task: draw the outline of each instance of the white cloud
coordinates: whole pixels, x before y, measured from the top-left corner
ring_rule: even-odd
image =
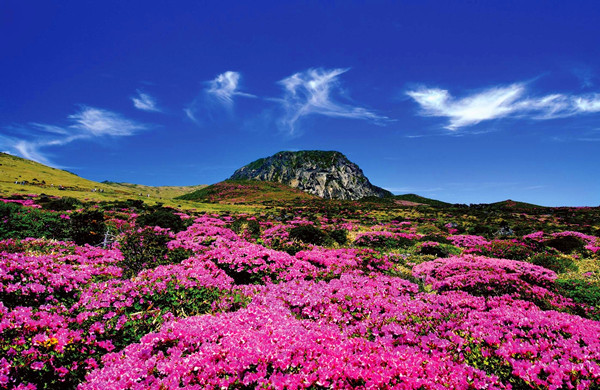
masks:
[[[236,96],[249,97],[253,98],[257,96],[239,91],[238,90],[239,83],[241,76],[239,72],[231,71],[227,71],[219,75],[209,83],[210,87],[205,92],[227,107],[231,107],[233,104],[233,97]]]
[[[349,70],[340,68],[328,70],[317,68],[297,73],[278,82],[284,87],[284,97],[278,100],[282,105],[285,111],[285,116],[281,119],[281,123],[292,135],[296,128],[296,123],[303,117],[314,114],[335,117],[369,120],[375,122],[382,122],[390,119],[377,114],[364,108],[336,102],[332,96],[335,93],[340,91],[338,77]]]
[[[18,151],[18,154],[25,158],[47,165],[50,165],[51,163],[44,155],[39,152],[39,149],[41,145],[37,143],[23,140],[19,140],[14,144],[14,148]]]
[[[539,97],[524,97],[526,90],[525,84],[517,83],[507,86],[498,86],[461,98],[455,98],[450,95],[449,91],[435,88],[424,88],[408,91],[407,95],[420,105],[422,116],[445,117],[449,119],[449,124],[445,128],[452,130],[467,126],[474,125],[483,121],[513,116],[521,116],[536,120],[544,120],[556,118],[573,116],[578,114],[600,112],[600,94],[576,95],[552,94]]]
[[[574,104],[578,111],[583,112],[600,112],[600,94],[592,94],[580,97],[574,98]]]
[[[136,108],[144,111],[155,112],[159,112],[161,111],[157,106],[156,100],[151,96],[137,89],[137,97],[131,97],[132,102]]]
[[[63,146],[76,140],[87,139],[91,140],[102,137],[130,136],[139,131],[147,129],[147,126],[126,118],[114,112],[93,107],[83,106],[80,111],[67,117],[70,122],[68,126],[60,126],[37,123],[31,123],[27,126],[15,126],[4,128],[13,133],[11,137],[0,137],[1,146],[15,152],[20,156],[48,165],[53,165],[41,150],[45,148]]]
[[[200,95],[184,108],[184,113],[189,119],[197,124],[201,124],[205,121],[210,121],[222,117],[224,107],[226,115],[231,114],[234,103],[234,97],[256,98],[256,96],[239,90],[241,77],[240,72],[231,71],[227,71],[218,75],[214,79],[207,82],[208,86],[204,89]]]
[[[425,116],[437,116],[450,118],[450,123],[446,128],[454,130],[460,127],[476,124],[484,120],[499,118],[511,114],[517,110],[515,103],[519,97],[521,97],[525,89],[523,85],[519,84],[515,84],[505,87],[497,87],[460,99],[456,99],[451,96],[447,90],[422,88],[415,91],[410,91],[406,93],[417,102],[421,107]]]
[[[107,110],[91,107],[83,106],[81,111],[67,117],[74,122],[70,127],[82,131],[82,136],[129,136],[140,130],[146,129],[146,126],[134,121],[125,118],[119,114]]]

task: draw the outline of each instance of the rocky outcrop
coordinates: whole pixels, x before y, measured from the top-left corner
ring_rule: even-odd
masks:
[[[269,157],[257,160],[239,169],[231,176],[230,180],[246,179],[277,182],[282,183],[326,199],[345,199],[356,200],[364,197],[373,196],[378,197],[391,196],[390,192],[371,184],[357,165],[349,161],[342,153],[334,151],[305,151],[291,152],[285,151]]]

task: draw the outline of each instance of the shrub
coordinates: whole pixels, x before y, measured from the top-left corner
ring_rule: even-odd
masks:
[[[63,240],[68,238],[69,220],[60,218],[59,214],[22,206],[14,203],[6,203],[0,202],[0,239],[13,238],[25,238],[29,237],[38,238],[51,238]]]
[[[162,228],[169,229],[174,232],[178,232],[184,230],[186,227],[184,221],[179,216],[175,214],[176,211],[172,209],[163,207],[159,207],[148,210],[149,211],[139,216],[136,221],[136,224],[141,227],[150,226],[158,226]]]
[[[544,243],[549,247],[556,249],[561,252],[568,254],[574,251],[581,251],[585,246],[585,242],[579,238],[574,236],[568,235],[570,236],[558,236],[551,239]]]
[[[431,242],[423,242],[419,248],[418,253],[424,255],[431,255],[436,257],[441,258],[447,257],[451,255],[458,255],[460,252],[460,250],[454,246],[447,244],[441,244],[432,240]]]
[[[149,268],[153,268],[159,265],[164,265],[178,263],[191,256],[192,251],[181,248],[177,248],[170,251],[166,244],[175,237],[166,229],[146,227],[131,233],[126,234],[119,240],[120,248],[124,258],[120,265],[123,269],[123,277],[129,277],[134,276],[144,269]]]
[[[94,245],[98,245],[103,242],[106,229],[103,212],[99,210],[87,210],[80,212],[71,214],[69,219],[70,223],[70,237],[76,244],[81,245],[87,244]]]
[[[44,209],[49,210],[62,211],[79,209],[82,205],[82,202],[75,198],[70,197],[54,198],[43,196],[37,201]]]
[[[345,229],[338,229],[330,232],[329,235],[332,239],[340,245],[343,245],[347,243],[348,237],[348,231]]]
[[[311,244],[321,246],[326,244],[328,237],[327,233],[312,225],[301,225],[290,229],[289,234],[289,238],[300,241],[307,244]]]
[[[529,258],[529,262],[546,268],[559,273],[563,273],[569,271],[573,271],[577,270],[577,267],[571,258],[546,252],[536,254]]]
[[[600,322],[600,286],[597,284],[582,280],[576,279],[560,279],[556,281],[557,291],[563,296],[571,299],[576,303],[580,304],[582,309],[578,314]]]
[[[239,235],[242,236],[246,233],[251,237],[256,239],[256,238],[260,237],[260,224],[257,220],[253,219],[250,220],[245,218],[241,218],[236,220],[228,227],[232,230]]]
[[[525,260],[533,254],[533,250],[524,244],[512,241],[513,240],[494,240],[486,244],[478,246],[469,250],[469,253],[478,254],[489,257],[498,258],[517,260]]]
[[[414,242],[422,237],[421,235],[410,233],[394,233],[386,231],[375,231],[371,232],[360,233],[356,238],[354,244],[358,246],[382,249],[387,249],[408,248],[412,246]]]

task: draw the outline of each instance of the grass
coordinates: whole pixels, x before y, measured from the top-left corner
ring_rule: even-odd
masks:
[[[405,194],[403,195],[397,195],[393,197],[394,199],[417,203],[422,204],[434,206],[448,206],[451,204],[441,201],[424,197],[414,194]]]
[[[253,212],[263,208],[259,205],[210,204],[180,199],[174,199],[178,196],[204,188],[207,185],[185,186],[166,186],[156,187],[125,183],[97,182],[85,179],[66,171],[54,168],[29,160],[3,153],[0,153],[0,197],[7,197],[17,194],[45,194],[50,196],[71,197],[84,201],[91,201],[95,202],[134,199],[142,200],[151,205],[160,203],[167,206],[176,207],[186,210],[195,210],[209,212],[237,212],[242,213]],[[14,184],[17,182],[26,184]]]

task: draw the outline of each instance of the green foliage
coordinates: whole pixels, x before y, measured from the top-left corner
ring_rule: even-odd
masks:
[[[312,225],[301,225],[290,229],[289,234],[290,239],[300,241],[306,244],[311,244],[320,246],[325,245],[328,241],[329,237],[327,233],[316,227]]]
[[[104,220],[104,215],[102,211],[94,209],[90,210],[84,210],[84,211],[71,214],[70,219],[70,231],[69,235],[72,241],[79,245],[87,244],[94,245],[98,245],[102,243],[104,238],[104,234],[106,230],[106,226]]]
[[[559,279],[554,283],[559,293],[564,296],[571,299],[582,306],[580,312],[576,313],[600,322],[600,286],[596,283],[578,279]]]
[[[546,268],[558,273],[562,273],[570,271],[576,271],[577,267],[572,259],[568,257],[546,252],[541,253],[537,253],[530,257],[528,261],[532,263]]]
[[[573,236],[560,236],[551,239],[545,242],[547,246],[555,249],[563,253],[569,254],[575,251],[579,251],[583,250],[585,246],[585,242],[577,237]]]
[[[62,211],[71,210],[75,210],[83,206],[82,202],[77,199],[70,197],[53,198],[43,195],[38,199],[37,203],[41,205],[43,209],[48,210]]]
[[[167,247],[167,243],[172,240],[168,233],[164,231],[156,231],[151,228],[144,228],[124,235],[119,239],[120,249],[123,255],[124,259],[120,264],[123,269],[123,277],[131,277],[136,275],[142,270],[148,268],[153,268],[159,265],[163,265],[179,263],[192,255],[191,251],[178,248],[170,251]]]
[[[29,237],[57,239],[62,240],[69,239],[68,233],[70,224],[69,220],[61,219],[58,213],[52,213],[12,203],[6,203],[0,202],[0,233],[0,239],[14,238],[21,239]]]
[[[232,223],[228,227],[240,236],[244,236],[246,234],[255,239],[257,239],[260,235],[260,224],[257,220],[253,219],[242,218],[238,218]]]
[[[521,378],[517,376],[513,373],[513,368],[501,357],[489,352],[490,347],[476,338],[470,335],[466,335],[466,339],[470,341],[468,350],[462,353],[466,363],[470,366],[484,371],[490,375],[494,375],[498,377],[502,383],[509,383],[514,390],[526,390],[534,388]],[[483,350],[487,350],[485,354]]]
[[[452,255],[456,255],[460,254],[460,249],[452,245],[448,244],[440,244],[436,246],[424,246],[420,247],[418,253],[424,255],[431,255],[437,258],[443,258],[448,257]]]
[[[128,209],[138,211],[148,210],[148,206],[144,202],[143,200],[135,199],[129,199],[125,200],[105,201],[98,203],[104,210],[119,209]]]
[[[414,243],[414,241],[408,238],[402,237],[372,236],[374,237],[365,237],[355,240],[354,245],[361,247],[365,247],[380,250],[407,249],[411,247]]]
[[[345,245],[347,243],[348,239],[348,231],[345,229],[339,229],[329,232],[329,236],[336,242],[341,246]]]
[[[175,214],[177,211],[173,209],[160,206],[150,208],[147,212],[145,212],[137,217],[136,224],[141,227],[148,226],[158,226],[162,228],[169,229],[174,232],[178,232],[185,230],[186,226],[183,220],[179,216]]]
[[[179,317],[184,317],[204,314],[210,311],[213,302],[220,298],[220,290],[213,288],[185,288],[173,282],[168,282],[166,290],[159,294],[154,294],[145,298],[152,301],[153,305],[160,308],[164,311],[169,311]]]

